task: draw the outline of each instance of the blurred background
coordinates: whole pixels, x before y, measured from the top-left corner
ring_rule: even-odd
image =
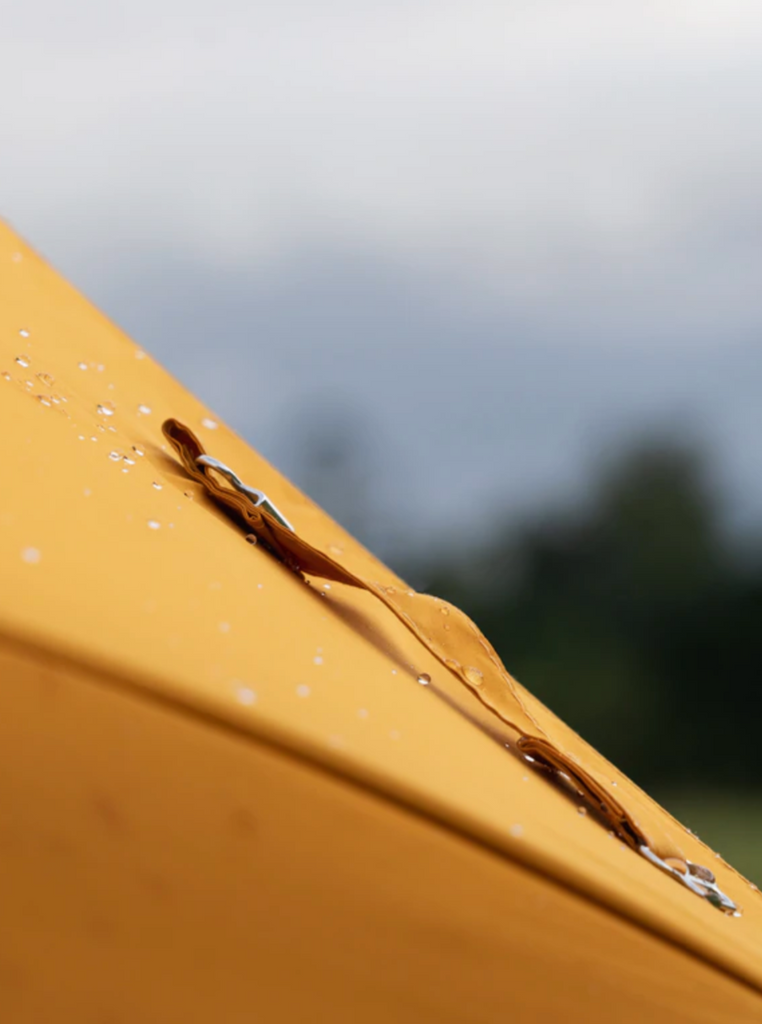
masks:
[[[741,869],[762,880],[762,630],[762,7],[754,0],[495,0],[280,0],[276,3],[136,0],[119,8],[93,0],[26,0],[0,38],[1,213],[88,296],[254,445],[412,583],[458,603],[477,620],[515,675]]]

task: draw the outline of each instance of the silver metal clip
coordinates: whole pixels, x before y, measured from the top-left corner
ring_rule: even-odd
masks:
[[[227,465],[208,455],[201,455],[196,458],[196,463],[213,469],[227,479],[235,489],[249,498],[256,507],[261,508],[289,530],[295,532],[294,527],[262,491],[245,485],[240,479]]]

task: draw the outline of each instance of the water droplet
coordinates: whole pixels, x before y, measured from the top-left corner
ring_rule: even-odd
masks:
[[[98,364],[96,368],[98,372],[102,372],[105,370],[105,366],[102,364]]]
[[[323,664],[323,660],[322,656],[318,655],[313,658],[313,663],[316,665],[321,665]]]
[[[86,371],[88,368],[88,364],[85,362],[79,362],[78,364],[78,368],[83,371]]]
[[[612,780],[611,783],[612,786],[617,787],[618,783],[614,780]]]
[[[311,691],[309,686],[305,684],[299,684],[296,688],[296,692],[298,696],[303,698],[308,697]]]
[[[511,836],[515,838],[519,838],[523,836],[524,830],[523,826],[517,823],[512,825],[509,830]]]
[[[51,403],[47,397],[43,395],[37,395],[36,397],[39,403],[47,407],[51,407]]]
[[[41,553],[37,548],[31,547],[26,547],[21,552],[21,559],[28,564],[38,564],[41,559]]]
[[[323,585],[323,590],[327,591],[331,589],[331,585],[328,583],[327,583]]]
[[[398,674],[398,670],[394,669],[392,671],[391,669],[391,674],[394,675]]]
[[[154,489],[159,490],[160,490],[164,487],[161,483],[154,481],[152,485]]]
[[[431,682],[431,678],[429,674],[425,673],[422,673],[418,676],[417,681],[418,683],[424,686],[428,686]]]
[[[483,675],[481,671],[473,667],[467,667],[464,671],[465,677],[470,684],[477,687],[482,685],[483,681]]]
[[[579,806],[578,809],[578,814],[582,815],[583,816],[587,815],[587,808],[583,806]]]
[[[149,415],[152,411],[150,407],[144,404],[140,404],[138,407],[138,413],[142,415]]]
[[[206,417],[201,420],[201,425],[208,429],[212,430],[217,429],[218,425],[217,422],[210,418]]]
[[[254,545],[258,544],[257,538],[255,534],[247,534],[245,539],[249,544]]]
[[[85,497],[88,497],[92,494],[91,489],[87,488],[85,489],[84,489],[83,493]]]
[[[39,380],[48,387],[52,386],[55,382],[55,378],[51,374],[44,372],[38,372],[36,375]]]
[[[30,361],[27,356],[20,355],[15,358],[16,363],[25,368],[29,367]]]
[[[137,445],[133,445],[132,450],[137,456],[142,457],[145,455],[145,451],[141,446]]]
[[[218,627],[220,632],[227,633],[231,631],[231,626],[229,622],[220,622]]]
[[[6,371],[2,371],[2,376],[5,380],[10,381],[12,380],[11,374]]]
[[[147,526],[148,524],[149,529],[156,530],[160,529],[161,524],[157,521],[152,519],[147,521]]]
[[[145,358],[146,357],[146,353],[144,351],[140,350],[136,350],[135,354],[135,358],[141,360]]]
[[[128,465],[131,466],[136,465],[135,460],[131,459],[129,456],[125,455],[123,456],[122,457],[122,461]]]
[[[111,450],[113,451],[109,452],[108,458],[113,461],[118,462],[123,458],[122,453],[116,450]]]
[[[98,440],[97,436],[91,436],[91,441],[95,442],[99,441]]]
[[[367,719],[369,715],[368,709],[363,708],[359,708],[357,714],[360,719]]]
[[[21,337],[25,338],[29,337],[30,332],[25,329],[21,329],[20,328],[19,333]]]
[[[255,692],[248,687],[242,686],[237,689],[236,694],[238,702],[244,705],[251,705],[255,703],[257,698]]]
[[[115,409],[113,403],[109,402],[105,402],[97,405],[97,410],[98,414],[109,417],[114,415]]]
[[[341,555],[344,553],[344,549],[342,546],[335,544],[329,544],[328,547],[329,552],[334,555]]]
[[[389,735],[391,740],[398,740],[402,737],[400,731],[395,729],[390,731]]]
[[[440,613],[444,616],[448,616],[449,614],[449,610],[448,608],[444,606],[440,608]]]
[[[524,757],[525,761],[532,763],[536,762],[535,761],[535,758],[529,754],[525,754]]]

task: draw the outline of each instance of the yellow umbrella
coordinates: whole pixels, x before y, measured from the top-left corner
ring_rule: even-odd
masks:
[[[757,891],[570,731],[503,670],[488,643],[456,608],[412,592],[65,283],[7,228],[0,228],[0,446],[3,474],[0,508],[0,871],[4,928],[0,936],[0,1018],[15,1022],[460,1021],[758,1020],[762,1018],[762,902]]]

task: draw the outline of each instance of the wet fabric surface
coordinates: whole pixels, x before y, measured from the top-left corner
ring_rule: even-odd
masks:
[[[265,744],[394,805],[538,875],[748,982],[762,987],[762,912],[760,896],[712,851],[634,789],[618,794],[618,775],[515,684],[528,718],[516,732],[404,622],[388,601],[420,623],[421,636],[435,639],[432,624],[447,619],[429,600],[408,597],[403,583],[58,276],[8,229],[0,229],[0,643],[23,646],[34,662],[75,665],[102,688],[203,718],[207,728],[233,729],[244,744]],[[201,483],[190,479],[160,429],[169,417],[188,425],[207,450],[271,498],[328,566],[383,588],[385,597],[327,577],[300,577],[259,544],[251,545]],[[599,777],[656,849],[669,840],[685,859],[712,868],[721,888],[744,908],[740,920],[724,916],[608,833],[594,813],[579,814],[577,794],[565,792],[514,750],[518,732],[578,756],[591,780]],[[88,720],[68,717],[61,739],[73,759],[85,742]],[[484,663],[457,652],[471,637],[466,623],[463,636],[440,652],[486,674]],[[34,901],[38,874],[30,868],[14,906],[19,915]],[[501,709],[507,720],[522,710],[501,678],[489,699],[510,701]],[[40,932],[28,955],[38,968],[56,948]],[[41,783],[26,802],[39,801],[40,815],[55,814],[55,800]],[[41,723],[58,699],[54,682],[36,697]],[[166,847],[181,872],[190,832]],[[135,805],[153,798],[149,780],[135,774]],[[73,862],[59,860],[58,886],[75,877]],[[31,678],[5,673],[0,681],[11,693]],[[570,955],[584,957],[584,942],[570,930]],[[32,742],[37,720],[29,707],[23,724]],[[63,756],[45,769],[52,783],[65,761]],[[449,910],[443,905],[439,922],[446,930]],[[210,854],[207,872],[221,871]],[[173,776],[177,800],[182,776]]]

